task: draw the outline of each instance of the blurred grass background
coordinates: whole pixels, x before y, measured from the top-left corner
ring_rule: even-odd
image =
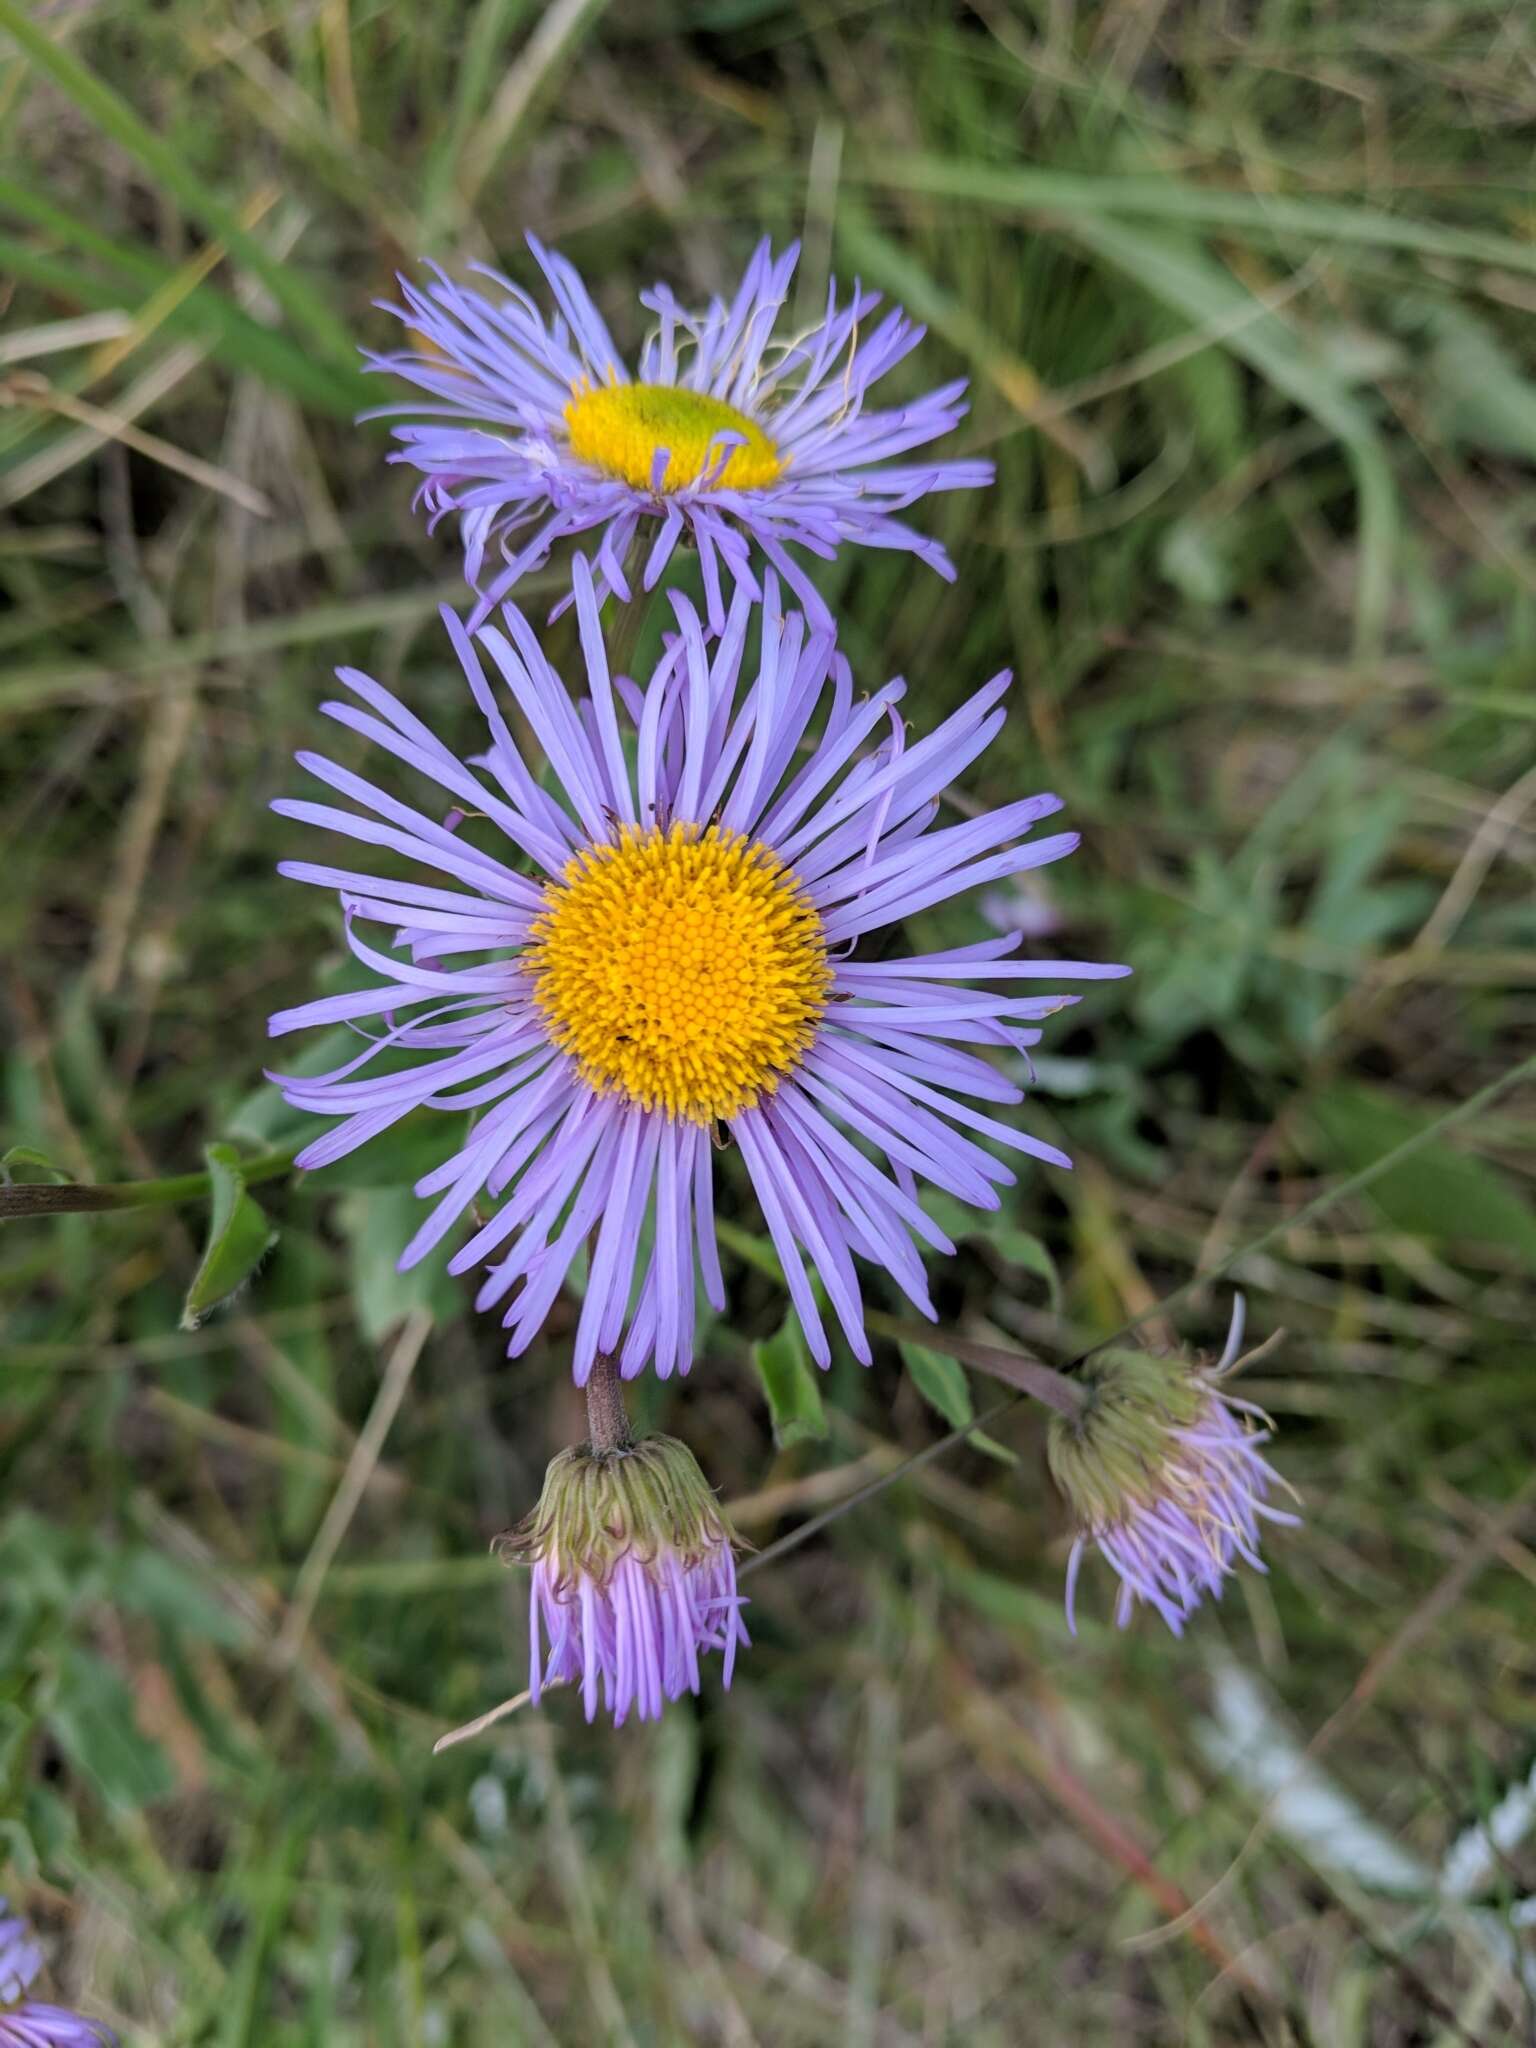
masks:
[[[1004,663],[1019,671],[1012,718],[967,795],[1059,788],[1086,846],[1029,901],[1062,951],[1134,962],[1049,1033],[1030,1119],[1077,1156],[1074,1176],[1031,1174],[936,1279],[948,1329],[1065,1358],[1232,1254],[1256,1334],[1289,1333],[1252,1373],[1307,1516],[1180,1646],[1146,1622],[1117,1635],[1105,1573],[1090,1571],[1075,1644],[1059,1612],[1065,1534],[1028,1410],[865,1500],[750,1580],[755,1648],[727,1702],[712,1684],[653,1730],[587,1733],[567,1700],[434,1760],[431,1740],[522,1683],[522,1589],[486,1555],[579,1424],[560,1324],[513,1366],[457,1284],[392,1276],[412,1205],[399,1152],[256,1190],[278,1242],[248,1290],[196,1330],[178,1328],[206,1225],[200,1204],[9,1223],[0,1235],[0,1857],[57,1942],[59,1982],[142,2044],[328,2048],[613,2044],[1498,2044],[1536,2038],[1536,1634],[1532,1633],[1531,1090],[1513,1088],[1301,1226],[1287,1219],[1511,1070],[1534,1043],[1536,246],[1530,177],[1536,18],[1505,6],[1129,0],[393,5],[0,0],[0,580],[4,1124],[16,1180],[127,1180],[198,1171],[210,1140],[258,1153],[288,1134],[261,1073],[265,1016],[339,968],[334,908],[272,872],[295,836],[270,815],[338,660],[363,664],[454,735],[471,731],[431,614],[459,592],[453,535],[424,536],[354,360],[401,263],[499,261],[526,280],[525,227],[577,259],[627,344],[654,275],[696,298],[727,285],[760,231],[803,235],[802,313],[832,266],[892,290],[931,325],[908,389],[965,370],[975,406],[954,448],[997,457],[997,491],[922,508],[960,567],[952,588],[894,558],[846,557],[830,583],[863,681],[905,672],[923,725]],[[646,1416],[683,1434],[764,1547],[932,1442],[997,1390],[887,1343],[867,1375],[843,1359],[813,1398],[748,1204],[730,1198],[732,1307],[687,1386],[647,1390]],[[1219,1344],[1227,1289],[1203,1287],[1145,1334]],[[763,1342],[788,1389],[777,1443],[751,1352]],[[986,928],[970,904],[915,934],[955,942]]]

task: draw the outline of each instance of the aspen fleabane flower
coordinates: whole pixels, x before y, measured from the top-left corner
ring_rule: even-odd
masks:
[[[1077,1415],[1052,1415],[1048,1436],[1049,1466],[1079,1525],[1068,1563],[1065,1599],[1069,1627],[1075,1634],[1075,1593],[1082,1557],[1092,1544],[1121,1578],[1115,1620],[1123,1628],[1139,1600],[1153,1607],[1177,1637],[1204,1597],[1217,1597],[1239,1561],[1264,1572],[1258,1551],[1261,1519],[1294,1526],[1299,1518],[1267,1504],[1268,1492],[1285,1484],[1259,1452],[1271,1435],[1261,1411],[1225,1393],[1220,1381],[1238,1366],[1244,1318],[1243,1299],[1238,1295],[1222,1356],[1208,1369],[1182,1359],[1117,1348],[1095,1354],[1074,1378],[1087,1397]]]
[[[902,682],[857,699],[846,662],[796,614],[781,619],[770,577],[755,677],[743,658],[752,605],[740,594],[712,650],[690,605],[674,596],[678,626],[646,687],[610,677],[592,577],[579,557],[574,580],[588,691],[574,702],[515,607],[473,641],[451,612],[444,619],[489,732],[478,775],[376,682],[339,671],[358,704],[326,704],[327,713],[425,776],[468,823],[461,833],[320,756],[299,761],[354,807],[281,801],[277,810],[446,875],[451,887],[293,861],[284,873],[340,892],[351,952],[378,977],[372,986],[279,1013],[270,1030],[383,1018],[385,1028],[330,1074],[281,1078],[289,1103],[342,1121],[298,1155],[300,1167],[337,1160],[417,1107],[478,1113],[461,1149],[417,1184],[436,1204],[401,1259],[415,1264],[476,1208],[477,1226],[449,1270],[488,1266],[479,1305],[502,1305],[514,1355],[532,1342],[578,1252],[589,1252],[573,1365],[581,1384],[602,1352],[623,1372],[686,1370],[692,1358],[697,1274],[712,1305],[725,1307],[713,1227],[714,1152],[730,1141],[744,1162],[814,1358],[828,1364],[830,1344],[804,1264],[808,1257],[854,1354],[869,1360],[855,1256],[883,1267],[924,1315],[934,1314],[917,1242],[953,1249],[917,1202],[918,1178],[985,1209],[1014,1176],[978,1138],[1062,1166],[1065,1154],[974,1106],[1018,1103],[1023,1092],[978,1053],[1028,1048],[1068,994],[1009,996],[977,983],[1112,977],[1113,965],[1012,959],[1017,933],[936,953],[859,959],[856,942],[952,897],[1069,854],[1077,835],[1027,836],[1060,802],[1040,794],[934,829],[940,794],[998,732],[1008,676],[996,677],[926,738],[911,743],[896,713]],[[535,735],[556,781],[548,788],[514,738],[481,652]],[[393,928],[393,951],[377,951],[356,935],[365,922]]]
[[[539,1504],[521,1528],[498,1546],[509,1561],[530,1564],[530,1698],[536,1707],[546,1686],[579,1683],[586,1720],[593,1721],[601,1704],[619,1726],[633,1709],[640,1720],[659,1718],[665,1700],[700,1691],[700,1655],[720,1651],[722,1685],[730,1687],[737,1648],[751,1646],[740,1612],[746,1601],[737,1593],[733,1532],[690,1450],[674,1437],[653,1434],[603,1451],[586,1444],[560,1454],[548,1467]]]
[[[432,521],[458,514],[470,584],[485,590],[476,623],[563,539],[596,532],[596,588],[630,599],[630,546],[643,542],[642,588],[653,588],[685,535],[698,550],[710,633],[724,629],[727,581],[756,598],[760,594],[753,549],[779,573],[818,628],[832,625],[826,606],[795,556],[799,550],[830,560],[844,543],[908,551],[952,581],[954,572],[944,549],[897,517],[927,493],[986,485],[994,473],[990,461],[900,460],[951,429],[965,413],[963,379],[894,409],[869,409],[870,391],[921,341],[924,331],[897,309],[872,322],[880,296],[857,285],[845,303],[831,282],[822,319],[797,336],[775,335],[797,260],[797,246],[776,257],[766,239],[757,248],[733,297],[691,314],[661,284],[640,295],[654,322],[633,377],[575,267],[528,236],[558,310],[549,320],[526,291],[483,267],[493,292],[458,284],[439,270],[424,288],[401,277],[402,305],[385,307],[408,328],[413,346],[397,353],[365,353],[371,368],[396,373],[428,396],[381,409],[401,419],[393,461],[410,464],[424,479],[417,496]]]

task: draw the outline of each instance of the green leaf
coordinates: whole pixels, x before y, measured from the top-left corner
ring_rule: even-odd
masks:
[[[31,1719],[15,1701],[0,1701],[0,1783],[8,1784],[16,1771],[31,1731]]]
[[[919,1393],[952,1428],[963,1428],[973,1420],[975,1410],[968,1377],[961,1363],[918,1344],[903,1340],[899,1347],[906,1368]],[[1008,1465],[1017,1464],[1016,1454],[983,1432],[972,1432],[970,1443]]]
[[[239,1154],[232,1145],[217,1143],[204,1148],[212,1194],[207,1241],[202,1259],[186,1295],[181,1320],[182,1329],[196,1329],[209,1312],[240,1289],[275,1242],[277,1234],[246,1190]]]
[[[217,1599],[205,1580],[164,1552],[137,1545],[117,1554],[112,1563],[110,1586],[113,1605],[146,1616],[170,1632],[192,1636],[229,1649],[243,1648],[250,1640],[250,1627],[240,1614]]]
[[[0,1155],[0,1185],[11,1185],[18,1182],[31,1183],[41,1176],[48,1176],[53,1182],[70,1183],[74,1177],[36,1148],[24,1145],[14,1145]]]
[[[0,1819],[0,1856],[13,1870],[17,1878],[27,1882],[35,1881],[41,1866],[38,1851],[28,1827],[19,1819]]]
[[[771,1242],[766,1236],[748,1231],[724,1218],[716,1218],[716,1235],[720,1245],[781,1287],[785,1284],[781,1265]]]
[[[1115,217],[1234,230],[1242,236],[1271,240],[1289,236],[1309,248],[1328,241],[1375,250],[1394,249],[1536,273],[1536,251],[1524,237],[1478,231],[1363,205],[1185,181],[1146,172],[1105,174],[1063,171],[1044,165],[991,164],[970,158],[949,159],[908,149],[897,154],[871,153],[860,158],[859,175],[873,183],[1031,215],[1046,213],[1091,222]]]
[[[1022,1267],[1044,1280],[1052,1312],[1060,1314],[1063,1302],[1061,1282],[1056,1264],[1047,1246],[1030,1232],[1016,1227],[1006,1226],[989,1234],[988,1240],[1001,1258],[1010,1264]]]
[[[379,1189],[408,1190],[419,1180],[461,1149],[469,1132],[468,1114],[452,1115],[426,1109],[411,1113],[340,1160],[312,1172],[308,1184],[316,1193],[332,1189]]]
[[[292,1138],[313,1137],[322,1127],[311,1112],[291,1107],[275,1083],[263,1080],[219,1124],[227,1136],[256,1146],[276,1146]],[[358,1048],[356,1034],[343,1024],[311,1038],[285,1056],[281,1064],[285,1075],[309,1078],[326,1072],[348,1059]]]
[[[407,1186],[382,1189],[360,1189],[348,1194],[338,1205],[338,1222],[350,1248],[351,1290],[360,1331],[370,1343],[377,1343],[417,1308],[426,1308],[438,1322],[455,1314],[462,1304],[459,1290],[444,1268],[446,1253],[441,1250],[404,1274],[398,1270],[398,1257],[423,1219],[425,1208]]]
[[[776,1444],[784,1448],[801,1441],[825,1438],[828,1432],[819,1385],[796,1317],[791,1313],[773,1337],[752,1347],[752,1357],[768,1401]]]
[[[334,1248],[302,1229],[288,1228],[263,1275],[263,1305],[270,1310],[292,1312],[270,1336],[268,1383],[275,1425],[285,1441],[310,1451],[333,1452],[337,1446],[335,1395],[336,1367],[328,1324],[320,1317],[297,1319],[341,1289],[340,1260]],[[284,1464],[279,1477],[279,1526],[285,1542],[295,1545],[309,1541],[334,1488],[325,1467],[297,1461]]]
[[[1484,1161],[1441,1142],[1424,1143],[1409,1159],[1378,1176],[1364,1192],[1391,1225],[1404,1232],[1450,1242],[1480,1242],[1510,1247],[1536,1263],[1536,1215],[1502,1174]],[[1310,1115],[1333,1160],[1357,1172],[1435,1123],[1435,1116],[1367,1087],[1340,1083],[1312,1103]]]
[[[963,1427],[974,1418],[974,1406],[966,1372],[958,1362],[914,1343],[903,1341],[899,1347],[906,1368],[918,1390],[934,1409],[954,1428]]]
[[[19,1505],[8,1513],[0,1529],[0,1581],[7,1593],[2,1613],[7,1624],[33,1618],[49,1608],[67,1610],[73,1600],[96,1597],[98,1589],[93,1576],[83,1565],[78,1541],[73,1532]]]
[[[927,1194],[923,1206],[933,1222],[956,1243],[974,1241],[986,1245],[996,1256],[1008,1264],[1022,1267],[1044,1280],[1053,1311],[1060,1312],[1062,1301],[1061,1283],[1055,1262],[1047,1246],[1033,1233],[1007,1220],[1004,1214],[978,1210],[948,1194],[938,1191]]]
[[[1424,386],[1436,427],[1455,445],[1479,448],[1529,461],[1536,455],[1536,389],[1491,329],[1464,309],[1435,307],[1428,323],[1435,338]]]
[[[38,1869],[59,1868],[67,1855],[78,1848],[79,1825],[74,1808],[70,1801],[50,1784],[34,1782],[24,1788],[21,1827],[23,1836]]]
[[[165,1753],[142,1733],[136,1722],[133,1696],[114,1667],[86,1651],[70,1648],[58,1664],[55,1693],[46,1717],[50,1732],[73,1766],[92,1781],[108,1804],[121,1808],[136,1809],[170,1794],[175,1780]]]

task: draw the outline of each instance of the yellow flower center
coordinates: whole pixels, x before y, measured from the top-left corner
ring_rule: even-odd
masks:
[[[670,385],[610,384],[594,387],[584,383],[576,386],[564,413],[574,454],[607,473],[646,490],[651,487],[655,458],[663,448],[670,453],[660,488],[671,492],[696,483],[708,471],[708,488],[754,489],[775,482],[786,466],[775,444],[754,421],[719,398]],[[725,432],[744,437],[727,450],[718,439]]]
[[[550,883],[523,962],[532,977],[534,997],[556,1043],[576,1061],[586,1082],[600,1093],[618,1091],[639,1107],[702,1124],[741,1113],[772,1092],[806,1053],[827,1000],[832,977],[819,918],[791,870],[767,846],[717,826],[675,824],[668,830],[623,826],[619,845],[590,845],[570,861],[561,881]]]

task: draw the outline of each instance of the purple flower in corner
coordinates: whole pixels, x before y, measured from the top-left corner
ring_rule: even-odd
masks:
[[[630,599],[631,544],[643,540],[642,588],[652,589],[685,536],[698,550],[710,633],[724,629],[723,575],[755,597],[754,545],[796,594],[816,626],[831,624],[825,605],[791,550],[831,559],[843,543],[910,551],[951,581],[954,573],[944,549],[897,517],[930,492],[985,486],[994,476],[991,462],[902,459],[949,431],[965,413],[960,380],[894,410],[868,407],[870,391],[921,341],[924,330],[896,309],[869,325],[880,295],[857,286],[844,304],[832,282],[822,320],[793,338],[774,336],[797,260],[796,246],[776,258],[766,240],[757,247],[734,297],[690,314],[662,284],[640,295],[654,322],[633,378],[575,267],[528,237],[558,310],[549,321],[526,291],[487,270],[494,294],[457,284],[439,270],[425,287],[400,279],[404,305],[389,307],[413,335],[411,350],[367,356],[372,367],[408,378],[431,400],[388,406],[401,447],[391,458],[421,472],[419,499],[432,521],[458,513],[470,583],[485,590],[480,618],[564,538],[597,531],[597,589]],[[485,569],[493,547],[505,566]]]
[[[870,1359],[854,1255],[885,1269],[924,1315],[934,1314],[916,1241],[953,1250],[917,1201],[917,1178],[991,1209],[1013,1174],[981,1140],[1063,1166],[1061,1151],[974,1105],[1017,1104],[1023,1091],[980,1054],[1026,1049],[1069,994],[1006,995],[983,985],[1111,977],[1126,970],[1087,962],[1014,959],[1016,934],[926,953],[860,959],[858,942],[972,889],[1070,854],[1077,835],[1029,836],[1060,800],[1039,794],[933,829],[941,792],[979,756],[1002,724],[1007,675],[997,676],[927,737],[909,744],[898,680],[862,699],[829,638],[779,616],[771,578],[755,678],[743,660],[751,603],[740,595],[713,650],[686,600],[674,597],[679,627],[646,687],[610,678],[591,578],[578,557],[575,579],[588,691],[574,702],[516,609],[478,638],[552,767],[525,758],[472,641],[450,613],[444,617],[488,730],[479,775],[376,682],[341,671],[356,704],[326,704],[326,713],[420,773],[472,828],[460,832],[331,761],[305,753],[299,762],[352,806],[280,801],[278,811],[434,871],[423,881],[285,861],[283,873],[340,892],[350,949],[376,979],[272,1017],[271,1033],[382,1018],[383,1028],[328,1074],[276,1076],[291,1105],[342,1120],[298,1155],[301,1168],[335,1161],[417,1109],[480,1112],[462,1148],[416,1185],[437,1203],[401,1258],[415,1264],[477,1204],[476,1227],[449,1270],[489,1266],[478,1305],[504,1304],[513,1355],[533,1342],[578,1252],[590,1250],[572,1362],[582,1385],[599,1353],[618,1357],[621,1373],[686,1371],[692,1358],[697,1274],[712,1305],[725,1306],[712,1216],[716,1150],[732,1141],[750,1178],[814,1358],[827,1365],[830,1345],[803,1260],[808,1257],[855,1356]],[[392,928],[390,953],[362,941],[361,924]]]
[[[749,1647],[736,1580],[733,1533],[691,1452],[677,1439],[654,1434],[604,1451],[586,1445],[564,1452],[548,1468],[539,1504],[522,1528],[500,1546],[505,1557],[532,1565],[530,1605],[530,1697],[537,1706],[547,1686],[579,1685],[586,1719],[591,1723],[601,1707],[620,1726],[632,1711],[641,1720],[659,1718],[665,1702],[700,1689],[700,1657],[719,1651],[722,1684],[730,1687],[738,1647]]]
[[[9,1911],[8,1902],[0,1897],[0,2048],[116,2048],[117,2036],[104,2025],[63,2008],[32,1999],[28,1994],[43,1968],[43,1954],[24,1919]]]
[[[1068,1565],[1066,1595],[1067,1621],[1074,1634],[1077,1578],[1087,1547],[1095,1546],[1121,1580],[1115,1619],[1123,1628],[1139,1601],[1153,1607],[1177,1637],[1204,1597],[1219,1597],[1226,1578],[1242,1563],[1264,1572],[1259,1550],[1261,1521],[1295,1525],[1299,1518],[1268,1504],[1269,1493],[1286,1485],[1260,1453],[1271,1434],[1262,1411],[1225,1393],[1220,1382],[1238,1363],[1245,1312],[1238,1295],[1222,1357],[1209,1369],[1137,1351],[1111,1349],[1094,1356],[1074,1378],[1086,1397],[1078,1415],[1053,1415],[1048,1436],[1049,1466],[1078,1523]]]

